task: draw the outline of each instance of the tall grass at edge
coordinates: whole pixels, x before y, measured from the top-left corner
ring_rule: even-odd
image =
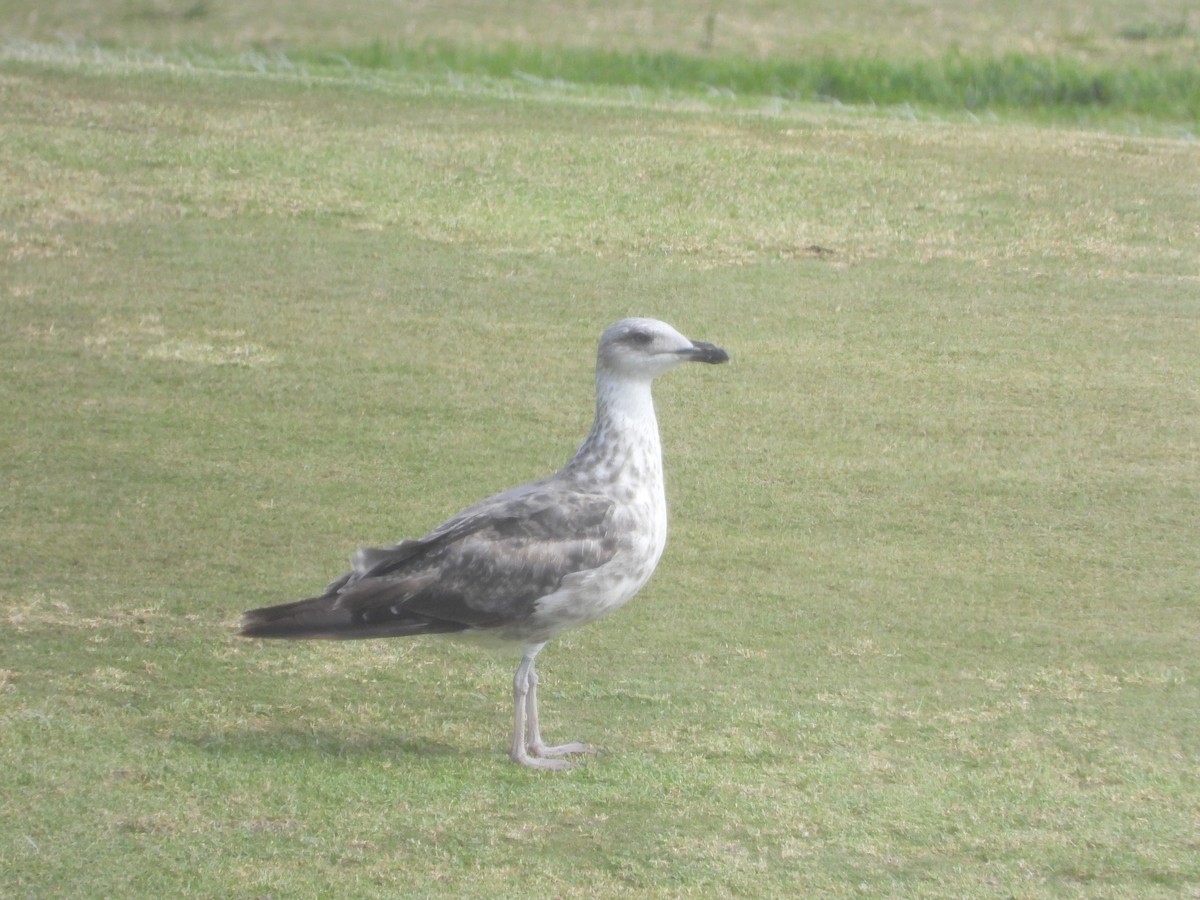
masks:
[[[842,57],[826,53],[798,59],[753,59],[660,52],[631,52],[570,48],[545,48],[508,43],[484,48],[435,41],[409,46],[378,41],[339,52],[304,52],[300,55],[313,61],[340,60],[361,68],[430,71],[444,70],[501,78],[522,77],[589,85],[632,86],[690,91],[724,91],[742,95],[880,105],[915,104],[937,108],[974,111],[1099,110],[1137,114],[1176,121],[1200,121],[1200,68],[1112,66],[1068,59],[1012,53],[996,57],[977,57],[954,50],[936,58],[899,60],[868,56]]]

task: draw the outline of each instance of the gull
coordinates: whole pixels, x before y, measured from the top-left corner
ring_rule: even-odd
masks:
[[[627,603],[650,578],[663,552],[668,532],[660,437],[650,389],[654,378],[686,362],[724,363],[729,355],[717,345],[688,339],[666,323],[649,318],[627,318],[604,330],[597,353],[595,419],[590,432],[569,463],[552,476],[503,492],[472,505],[422,537],[383,548],[361,548],[353,558],[351,571],[329,584],[320,596],[245,612],[239,633],[245,637],[295,639],[356,639],[441,634],[475,637],[521,647],[522,655],[513,680],[513,731],[509,757],[516,763],[543,769],[566,769],[573,764],[562,757],[593,751],[579,741],[547,747],[540,732],[535,658],[549,640],[567,630],[595,621]]]

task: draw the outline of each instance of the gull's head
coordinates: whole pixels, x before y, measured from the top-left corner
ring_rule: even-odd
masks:
[[[685,362],[724,363],[730,358],[722,348],[713,344],[689,339],[664,322],[647,318],[627,318],[607,327],[600,340],[597,363],[598,373],[639,380],[649,380]]]

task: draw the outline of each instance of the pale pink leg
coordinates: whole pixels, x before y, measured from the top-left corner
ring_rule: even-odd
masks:
[[[550,747],[546,746],[541,737],[536,692],[538,680],[534,667],[534,659],[544,644],[528,646],[514,676],[514,725],[510,756],[514,762],[532,767],[553,770],[563,770],[571,767],[573,763],[556,757],[572,754],[593,752],[586,745],[576,742]]]

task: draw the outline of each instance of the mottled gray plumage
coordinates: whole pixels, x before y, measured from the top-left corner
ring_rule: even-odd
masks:
[[[566,467],[548,478],[497,494],[464,510],[422,538],[357,552],[351,571],[331,583],[319,597],[246,612],[240,633],[245,637],[351,639],[445,633],[489,637],[523,646],[523,658],[514,680],[514,735],[510,755],[516,762],[544,768],[563,768],[567,763],[555,757],[588,749],[580,744],[545,747],[538,726],[534,658],[548,640],[567,629],[593,621],[626,603],[650,577],[665,546],[667,522],[659,437],[650,387],[654,377],[685,361],[724,363],[728,354],[711,344],[690,341],[665,323],[650,319],[627,319],[610,326],[601,337],[596,368],[596,419],[586,440]]]

